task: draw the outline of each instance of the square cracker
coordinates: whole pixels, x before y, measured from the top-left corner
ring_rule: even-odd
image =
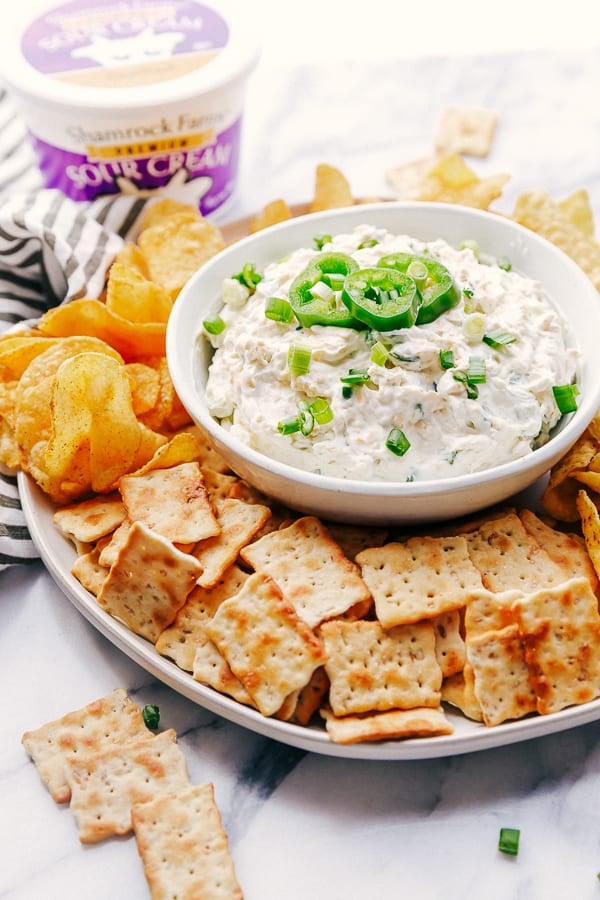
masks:
[[[302,517],[287,527],[268,534],[241,550],[240,557],[257,571],[270,576],[279,586],[286,598],[309,626],[314,627],[324,620],[343,613],[359,602],[369,598],[370,591],[360,576],[357,566],[347,558],[321,522],[316,517]]]
[[[193,786],[176,793],[132,806],[132,819],[137,845],[153,900],[171,900],[175,897],[192,900],[242,900],[242,892],[237,880],[226,834],[218,807],[215,802],[213,785],[209,783]]]
[[[174,622],[161,633],[155,645],[159,654],[171,658],[181,669],[192,672],[197,643],[205,638],[204,624],[213,617],[217,609],[224,600],[238,592],[249,575],[234,564],[227,569],[215,586],[209,589],[197,585],[190,593],[183,607],[178,611]]]
[[[555,587],[548,587],[517,600],[513,607],[530,672],[531,683],[537,695],[537,710],[542,714],[555,712],[567,706],[586,702],[600,695],[600,618],[597,599],[586,578],[576,578]]]
[[[579,535],[563,532],[551,527],[532,511],[528,509],[521,509],[518,515],[527,531],[532,534],[550,557],[563,571],[565,580],[580,576],[587,577],[594,591],[598,590],[598,578],[583,539]]]
[[[177,744],[175,730],[167,731],[122,743],[100,753],[71,757],[68,762],[68,779],[72,793],[70,807],[78,826],[81,843],[95,843],[109,836],[127,834],[132,830],[131,811],[133,805],[155,799],[157,795],[185,789],[189,784],[185,757]]]
[[[442,114],[434,141],[435,150],[439,154],[466,154],[479,157],[487,156],[491,147],[497,123],[497,112],[485,108],[449,107]]]
[[[146,526],[174,543],[193,543],[218,534],[220,529],[213,512],[199,464],[195,462],[186,462],[171,468],[151,470],[141,475],[127,475],[120,478],[119,487],[130,520],[143,522]]]
[[[466,657],[464,640],[461,633],[462,622],[461,610],[451,610],[435,617],[431,620],[434,627],[436,656],[444,678],[448,677],[458,672],[462,671]]]
[[[350,744],[360,742],[437,736],[451,734],[453,729],[442,708],[429,708],[425,707],[406,710],[394,710],[361,716],[336,717],[323,709],[322,714],[325,719],[327,732],[332,741],[339,744]]]
[[[80,583],[83,587],[95,596],[99,593],[106,578],[109,572],[108,568],[99,564],[99,551],[95,548],[77,557],[71,568],[71,573]]]
[[[402,543],[389,543],[380,548],[372,548],[357,554],[356,561],[361,566],[363,577],[374,597],[377,616],[384,628],[417,622],[424,618],[431,618],[464,605],[469,592],[481,586],[481,578],[469,557],[465,536],[438,537],[413,537]]]
[[[214,617],[206,626],[206,632],[224,657],[235,675],[242,683],[263,715],[270,716],[278,711],[289,694],[307,683],[315,669],[323,664],[325,656],[322,643],[285,598],[276,583],[267,575],[256,573],[248,578],[239,592],[221,604]]]
[[[216,584],[227,568],[235,562],[241,549],[247,545],[270,517],[272,512],[268,507],[256,504],[251,504],[235,499],[216,500],[214,506],[220,531],[217,536],[208,538],[198,543],[193,550],[193,554],[201,564],[203,571],[198,580],[198,584],[208,588]]]
[[[495,593],[483,588],[469,596],[466,606],[464,621],[466,638],[468,640],[491,631],[499,631],[516,622],[512,609],[513,603],[523,595],[521,591],[512,590]]]
[[[126,511],[120,495],[116,493],[111,495],[94,497],[87,500],[58,509],[53,516],[53,520],[61,532],[72,540],[87,543],[93,542],[104,536],[113,532],[126,517]]]
[[[483,721],[482,711],[474,692],[474,679],[470,664],[466,661],[462,672],[457,673],[444,679],[441,690],[442,701],[458,709],[468,718],[479,722]]]
[[[66,760],[86,752],[100,752],[106,748],[137,736],[146,736],[148,732],[139,708],[128,696],[124,689],[120,688],[80,709],[68,713],[59,719],[48,723],[35,730],[26,732],[22,738],[23,746],[36,765],[41,778],[48,788],[54,800],[59,803],[70,800],[71,792],[66,775]]]
[[[429,622],[397,627],[385,631],[379,622],[362,620],[351,622],[335,620],[323,623],[320,630],[327,656],[325,668],[330,681],[329,701],[334,715],[339,716],[374,711],[439,706],[442,675],[435,653],[435,638],[433,625]]]
[[[473,671],[475,696],[481,708],[484,722],[488,726],[497,725],[506,720],[520,718],[536,710],[536,696],[530,684],[529,671],[517,624],[512,624],[498,631],[489,631],[468,641],[467,646],[467,657]]]
[[[252,699],[243,684],[233,673],[230,667],[214,643],[208,636],[204,627],[197,639],[192,666],[192,673],[194,680],[207,685],[222,693],[226,694],[239,702],[249,706],[254,706]]]
[[[124,545],[120,551],[97,597],[99,605],[112,615],[122,620],[131,630],[153,642],[157,640],[161,632],[174,621],[178,611],[184,604],[202,570],[201,566],[195,558],[178,550],[168,541],[139,522],[134,522]]]
[[[526,594],[544,587],[556,585],[565,580],[564,572],[542,547],[534,536],[529,533],[516,513],[511,512],[504,516],[483,524],[476,531],[466,535],[470,557],[481,574],[483,585],[492,592],[500,592],[508,590],[519,590]]]

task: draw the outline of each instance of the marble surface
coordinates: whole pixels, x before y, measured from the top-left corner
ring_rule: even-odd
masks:
[[[246,900],[365,900],[402,896],[430,900],[484,897],[488,900],[545,900],[599,897],[600,722],[513,746],[450,758],[396,763],[345,760],[308,754],[265,739],[215,717],[154,680],[93,629],[60,592],[39,562],[0,574],[0,898],[19,900],[99,900],[105,898],[143,900],[149,893],[132,837],[81,847],[70,812],[53,804],[19,742],[22,733],[123,685],[138,703],[159,704],[162,727],[175,727],[193,782],[213,781]],[[596,213],[600,216],[600,108],[596,102],[600,78],[600,51],[550,52],[482,57],[258,68],[249,89],[241,188],[231,216],[249,213],[276,195],[298,202],[310,196],[315,163],[324,160],[343,167],[357,196],[387,194],[384,172],[389,166],[428,154],[440,110],[450,103],[485,105],[499,111],[499,127],[491,156],[475,165],[478,172],[510,171],[514,176],[497,208],[510,210],[518,190],[542,186],[558,197],[583,184],[589,189]],[[497,852],[498,832],[503,825],[521,828],[521,850],[515,859]]]

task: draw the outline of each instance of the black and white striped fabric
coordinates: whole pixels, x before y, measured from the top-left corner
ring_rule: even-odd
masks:
[[[145,202],[142,198],[120,196],[99,199],[90,204],[75,203],[57,191],[43,189],[39,172],[22,122],[16,112],[9,96],[0,87],[0,333],[15,328],[25,321],[34,320],[50,307],[84,296],[97,297],[102,292],[107,268],[125,240],[133,238]],[[19,500],[15,474],[0,472],[0,569],[35,559],[38,555],[28,532]]]

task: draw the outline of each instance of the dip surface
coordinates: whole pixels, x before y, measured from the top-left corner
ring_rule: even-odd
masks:
[[[561,416],[553,395],[552,386],[569,384],[576,379],[578,352],[569,342],[565,323],[538,282],[498,266],[494,260],[479,260],[471,248],[455,249],[441,239],[426,243],[406,235],[397,235],[363,224],[350,233],[337,235],[321,249],[349,254],[362,269],[376,266],[381,258],[392,253],[428,254],[450,271],[460,294],[459,303],[430,322],[388,332],[322,325],[301,328],[295,318],[286,324],[265,317],[265,303],[272,297],[288,299],[290,285],[320,251],[300,248],[284,260],[268,265],[254,293],[245,299],[242,292],[232,301],[227,290],[220,316],[226,327],[217,335],[208,335],[215,349],[205,393],[210,413],[243,442],[267,456],[308,471],[342,478],[399,482],[449,478],[484,470],[523,457],[545,442]],[[334,416],[327,424],[315,424],[310,434],[280,434],[278,424],[296,416],[303,403],[311,404],[317,398],[326,399]],[[292,344],[311,350],[309,371],[297,376],[290,371],[287,355]],[[485,381],[468,387],[461,374],[468,372],[473,358],[485,361]],[[401,456],[385,446],[392,429],[400,429],[410,446]],[[369,383],[343,389],[350,369],[368,373]],[[372,362],[373,344],[383,343],[389,354],[385,365]],[[511,340],[497,347],[482,338],[503,333]]]

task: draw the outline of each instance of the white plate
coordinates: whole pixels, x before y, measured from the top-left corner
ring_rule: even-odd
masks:
[[[167,685],[203,707],[253,731],[298,748],[333,756],[358,759],[391,760],[423,759],[456,755],[513,743],[565,730],[600,718],[600,699],[545,716],[534,716],[490,728],[466,719],[461,714],[448,709],[448,717],[454,728],[454,734],[447,736],[360,744],[343,746],[330,741],[322,727],[303,727],[268,718],[199,683],[169,660],[159,655],[152,644],[135,634],[100,608],[95,600],[69,572],[76,555],[73,546],[59,533],[52,521],[54,506],[28,476],[19,473],[18,479],[20,494],[27,523],[33,539],[50,574],[76,608],[106,637],[129,657]]]

